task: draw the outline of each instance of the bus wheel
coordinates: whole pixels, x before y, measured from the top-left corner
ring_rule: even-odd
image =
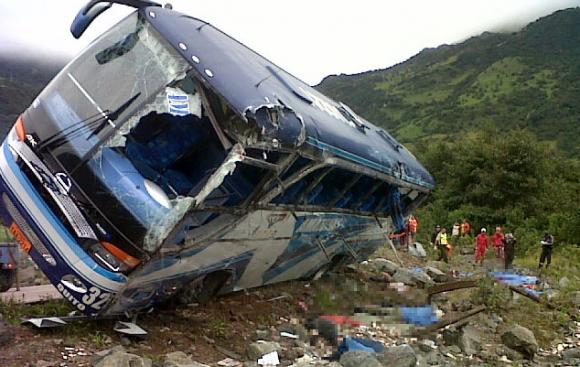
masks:
[[[18,270],[12,269],[4,269],[0,270],[0,292],[4,292],[11,288],[15,280],[16,276],[16,271]]]

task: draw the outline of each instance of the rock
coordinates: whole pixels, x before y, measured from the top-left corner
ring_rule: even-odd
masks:
[[[424,339],[420,341],[419,340],[418,346],[419,350],[423,352],[428,353],[432,351],[437,348],[436,347],[434,340]]]
[[[344,367],[384,367],[377,359],[373,354],[363,351],[357,351],[345,352],[340,358],[339,363]]]
[[[440,270],[443,272],[448,272],[452,269],[451,268],[449,264],[442,261],[438,261],[430,260],[425,263],[425,267],[432,267]]]
[[[519,361],[523,359],[523,355],[517,351],[514,350],[503,345],[497,345],[495,353],[499,356],[505,356],[510,360],[515,361]]]
[[[131,340],[127,337],[123,336],[120,338],[120,342],[122,346],[126,347],[131,345]]]
[[[451,277],[440,270],[434,267],[427,266],[426,268],[425,266],[425,270],[428,276],[432,278],[435,282],[442,283],[447,282],[451,280]]]
[[[264,355],[276,351],[281,351],[281,348],[279,344],[274,342],[267,342],[262,340],[255,342],[248,345],[247,352],[249,359],[253,361],[256,361]]]
[[[270,334],[269,330],[260,330],[260,329],[255,331],[255,338],[258,340],[264,340],[269,338]]]
[[[456,328],[452,326],[452,327],[445,328],[442,333],[443,341],[444,339],[445,344],[449,346],[453,345],[457,345],[459,344],[460,332]]]
[[[5,320],[1,319],[0,322],[0,346],[3,346],[8,344],[11,343],[14,338],[14,332],[12,328]]]
[[[580,291],[575,291],[570,293],[570,299],[573,304],[577,306],[580,306]]]
[[[567,360],[572,359],[580,359],[580,348],[572,348],[564,351],[563,350],[562,357]]]
[[[421,288],[426,288],[434,285],[434,281],[426,274],[423,272],[414,272],[410,270],[403,268],[399,268],[396,272],[393,277],[393,282],[398,282],[413,286],[417,286]]]
[[[414,242],[416,243],[410,245],[408,249],[410,254],[416,257],[422,258],[423,259],[427,257],[427,254],[422,244],[417,242]]]
[[[407,344],[401,345],[387,348],[385,351],[377,355],[377,359],[385,366],[394,367],[414,367],[417,362],[417,357],[414,350]]]
[[[166,354],[164,360],[163,367],[210,367],[207,365],[203,364],[193,361],[190,356],[189,356],[183,352],[178,351]]]
[[[374,266],[377,271],[382,272],[386,272],[392,275],[400,268],[400,266],[393,262],[389,260],[381,258],[378,258],[373,260],[371,264]]]
[[[461,349],[466,355],[473,355],[477,354],[481,349],[481,335],[479,330],[475,327],[471,325],[468,325],[462,329],[460,333],[458,345]]]
[[[570,282],[569,278],[568,278],[564,276],[564,277],[561,278],[558,283],[560,287],[561,288],[565,288],[569,286],[570,284]]]
[[[298,336],[298,339],[302,341],[307,341],[309,338],[309,334],[306,328],[303,326],[299,324],[284,324],[278,328],[279,332],[285,332]]]
[[[534,335],[530,330],[526,328],[519,325],[515,325],[511,327],[501,335],[501,339],[504,344],[508,347],[513,349],[523,354],[525,358],[532,359],[538,349],[538,344]]]
[[[115,347],[110,349],[95,353],[91,361],[91,366],[96,367],[152,367],[152,362],[150,359],[141,357],[133,354],[127,353],[124,347],[120,346]]]

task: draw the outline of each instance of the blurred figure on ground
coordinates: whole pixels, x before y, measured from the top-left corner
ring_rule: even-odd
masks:
[[[418,229],[418,225],[419,225],[418,221],[414,215],[410,215],[408,223],[408,243],[406,244],[410,245],[416,242],[416,236]]]
[[[436,225],[432,234],[431,239],[431,243],[435,248],[436,246],[436,240],[437,236],[441,230],[441,226],[440,225]]]
[[[542,246],[542,251],[539,262],[539,266],[540,270],[543,266],[545,261],[546,263],[546,268],[550,267],[551,262],[551,258],[554,241],[554,240],[553,236],[546,232],[543,238],[540,242]]]
[[[461,225],[461,234],[463,237],[468,236],[470,236],[471,229],[471,225],[470,224],[465,217]]]
[[[436,245],[439,250],[439,256],[437,260],[438,261],[442,261],[442,260],[447,263],[448,263],[448,248],[449,250],[448,244],[449,246],[448,238],[445,227],[443,227],[436,237],[435,242]]]
[[[507,233],[504,238],[503,241],[504,247],[505,269],[506,271],[512,268],[512,264],[515,256],[515,249],[517,241],[515,237],[514,237],[512,233]]]
[[[504,258],[504,250],[503,246],[504,244],[503,239],[504,241],[504,235],[501,227],[497,226],[499,227],[496,227],[494,235],[492,237],[492,241],[493,245],[496,250],[496,256],[499,260]]]
[[[488,238],[486,228],[482,228],[480,234],[476,237],[475,244],[476,249],[475,256],[475,261],[477,265],[478,261],[482,267],[485,256],[485,253],[489,243],[489,236]]]

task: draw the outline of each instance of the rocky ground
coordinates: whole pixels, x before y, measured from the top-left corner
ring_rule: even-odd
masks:
[[[151,366],[174,367],[278,365],[299,367],[314,366],[352,367],[395,366],[580,366],[580,324],[578,317],[580,294],[571,292],[568,308],[549,309],[484,278],[487,270],[499,265],[491,259],[484,269],[473,266],[470,253],[455,256],[450,265],[421,259],[408,253],[401,253],[404,268],[393,261],[391,250],[383,249],[370,261],[346,268],[343,272],[310,282],[296,281],[225,296],[205,305],[172,305],[139,319],[138,324],[150,333],[145,339],[131,339],[112,333],[114,321],[105,321],[73,324],[61,329],[36,330],[14,324],[23,313],[39,315],[62,314],[68,310],[65,302],[52,302],[23,309],[13,305],[3,305],[1,311],[7,320],[0,323],[0,366],[96,366]],[[452,325],[434,330],[407,323],[401,307],[430,306],[441,320],[450,320],[485,305],[486,310]],[[463,279],[478,279],[478,287],[437,294],[428,302],[428,289],[433,285]],[[546,279],[554,294],[563,279]],[[362,342],[364,350],[352,350]]]

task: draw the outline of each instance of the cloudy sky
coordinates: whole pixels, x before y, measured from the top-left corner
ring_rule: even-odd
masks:
[[[434,47],[446,43],[455,43],[484,31],[512,30],[553,11],[580,5],[580,0],[347,0],[295,0],[286,2],[261,0],[213,0],[207,1],[185,0],[173,0],[174,9],[210,22],[310,84],[316,84],[328,74],[353,73],[390,66],[405,60],[426,47]],[[74,40],[68,31],[70,23],[85,0],[0,0],[0,53],[11,54],[18,52],[45,57],[59,55],[70,57],[82,49],[91,40],[132,10],[117,4],[97,20],[80,40]]]

